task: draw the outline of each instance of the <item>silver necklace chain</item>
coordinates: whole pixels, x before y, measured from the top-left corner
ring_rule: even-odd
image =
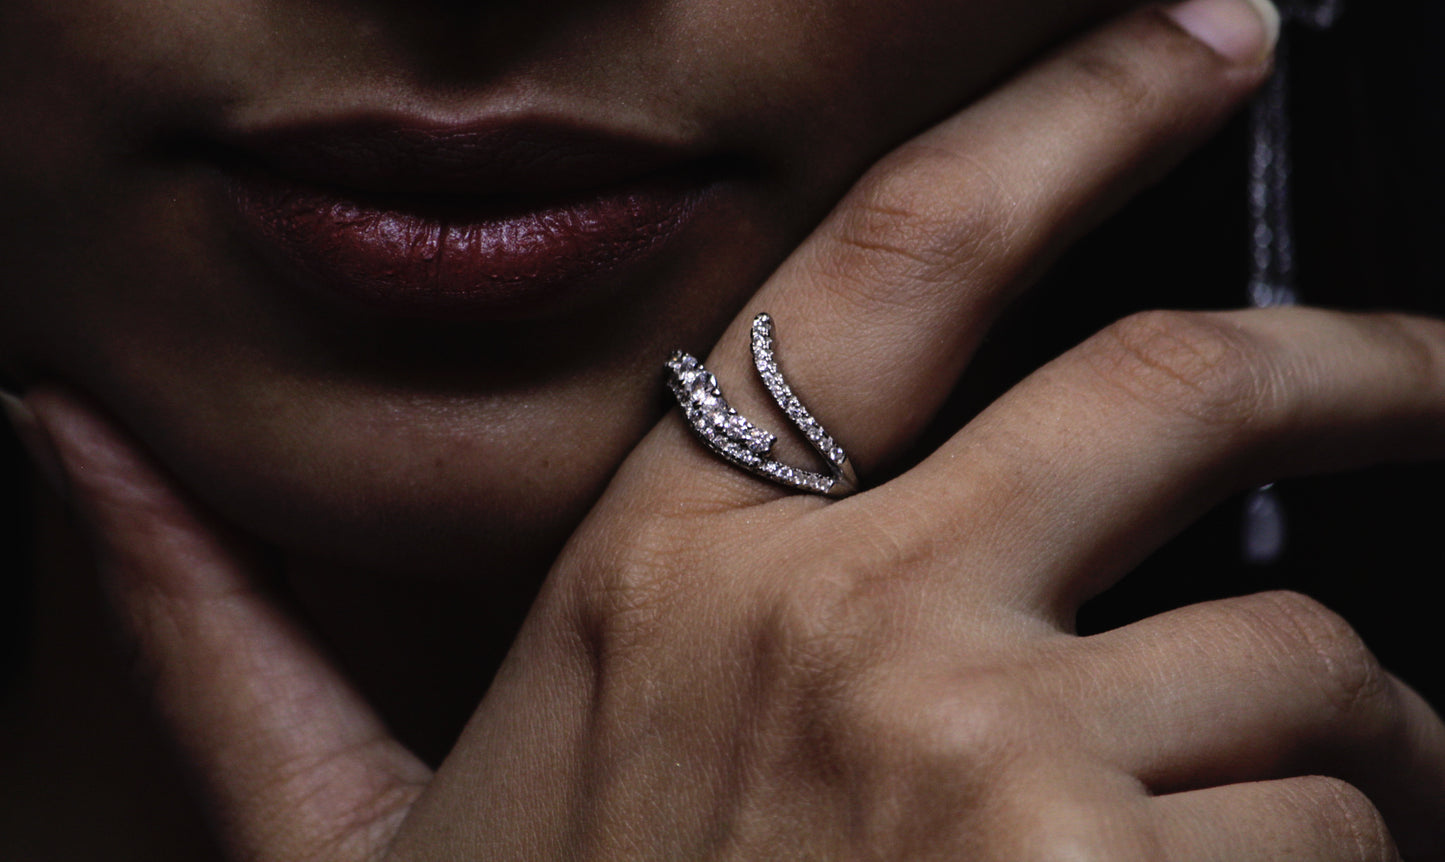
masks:
[[[1344,0],[1299,0],[1279,6],[1284,26],[1276,51],[1274,72],[1255,99],[1250,110],[1250,148],[1248,168],[1248,197],[1251,256],[1248,296],[1251,306],[1258,308],[1291,305],[1299,301],[1296,282],[1296,254],[1292,208],[1292,132],[1289,112],[1290,82],[1290,48],[1288,32],[1292,24],[1321,30],[1333,27],[1343,12]],[[1287,535],[1285,512],[1272,484],[1256,489],[1246,501],[1241,553],[1248,564],[1267,565],[1277,561],[1285,550]]]

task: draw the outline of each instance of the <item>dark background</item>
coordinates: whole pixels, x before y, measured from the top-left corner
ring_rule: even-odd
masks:
[[[1445,26],[1445,3],[1439,0],[1359,1],[1332,32],[1292,34],[1299,290],[1309,304],[1356,309],[1398,308],[1445,314]],[[1266,567],[1241,563],[1242,496],[1223,505],[1153,557],[1120,586],[1085,609],[1084,629],[1099,630],[1186,603],[1282,586],[1307,592],[1346,615],[1389,666],[1438,705],[1445,705],[1445,668],[1440,667],[1440,614],[1430,597],[1445,568],[1444,465],[1411,465],[1281,483],[1276,490],[1288,517],[1289,543],[1282,559]],[[961,421],[1003,388],[1116,318],[1144,308],[1225,308],[1245,303],[1249,246],[1244,195],[1247,129],[1240,120],[1156,190],[1149,192],[1068,256],[1050,277],[1013,310],[987,342],[942,426]],[[7,425],[0,435],[0,649],[0,697],[20,665],[28,618],[26,475]]]
[[[1299,293],[1308,304],[1349,309],[1405,309],[1445,316],[1445,2],[1385,2],[1357,0],[1328,33],[1290,27]],[[1290,588],[1310,594],[1349,618],[1388,667],[1420,690],[1439,709],[1445,706],[1445,637],[1434,591],[1445,570],[1445,464],[1378,467],[1342,475],[1283,481],[1276,488],[1289,524],[1286,552],[1274,565],[1255,566],[1242,563],[1243,494],[1218,508],[1085,610],[1080,626],[1095,632],[1187,603],[1275,588]],[[1120,316],[1149,307],[1202,309],[1245,304],[1250,249],[1245,198],[1248,128],[1242,117],[1208,148],[1074,251],[995,334],[975,368],[980,375],[1038,365]]]

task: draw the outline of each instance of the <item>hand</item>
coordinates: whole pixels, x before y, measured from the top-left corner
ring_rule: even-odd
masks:
[[[1401,457],[1438,457],[1445,448],[1445,325],[1406,317],[1355,317],[1301,309],[1221,314],[1149,313],[1123,321],[1031,376],[906,475],[840,503],[782,494],[710,458],[670,416],[638,447],[555,566],[517,643],[456,749],[434,776],[400,746],[262,590],[257,555],[171,485],[131,442],[71,395],[40,389],[26,399],[59,457],[74,502],[90,523],[118,605],[148,664],[162,713],[210,788],[229,846],[246,859],[871,858],[1189,860],[1373,860],[1445,857],[1445,728],[1425,703],[1380,668],[1346,623],[1302,595],[1272,594],[1193,606],[1088,639],[1072,634],[1074,611],[1224,493],[1282,475]],[[1265,74],[1264,48],[1236,38],[1228,60],[1151,9],[1088,36],[882,161],[763,289],[707,359],[745,415],[765,415],[747,363],[747,324],[760,309],[777,319],[783,363],[824,424],[845,442],[865,479],[912,442],[943,399],[1001,304],[1074,237],[1211,130]]]

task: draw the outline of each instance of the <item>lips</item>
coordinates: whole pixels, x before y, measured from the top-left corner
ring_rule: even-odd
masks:
[[[701,160],[660,144],[553,124],[521,123],[462,126],[425,126],[384,120],[277,129],[246,138],[230,149],[232,198],[242,229],[265,256],[295,276],[287,281],[321,290],[364,308],[394,316],[449,319],[501,319],[538,315],[627,280],[692,223],[715,176]]]

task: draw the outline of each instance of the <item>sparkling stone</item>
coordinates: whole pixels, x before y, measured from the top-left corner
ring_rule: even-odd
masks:
[[[716,378],[693,356],[679,350],[668,362],[672,374],[668,382],[698,437],[712,450],[730,462],[788,486],[817,493],[828,493],[836,484],[836,477],[792,466],[773,460],[769,455],[776,438],[768,432],[756,427],[732,408],[721,395]],[[788,386],[774,356],[773,323],[767,315],[759,315],[753,323],[752,344],[755,367],[769,393],[808,442],[829,461],[831,470],[840,467],[846,457]]]

